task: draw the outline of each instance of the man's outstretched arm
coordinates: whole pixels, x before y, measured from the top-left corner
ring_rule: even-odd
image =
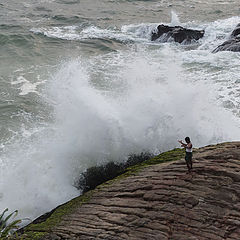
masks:
[[[187,146],[187,144],[183,143],[182,140],[177,141],[182,145],[180,146],[186,148]]]

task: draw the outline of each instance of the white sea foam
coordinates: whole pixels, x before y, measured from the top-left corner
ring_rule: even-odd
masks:
[[[13,85],[18,85],[18,88],[20,91],[19,95],[26,95],[30,93],[38,93],[37,88],[37,86],[44,83],[44,81],[38,82],[33,83],[29,81],[25,78],[22,76],[17,77],[17,80],[14,81],[14,80],[10,83]]]
[[[136,41],[136,35],[127,35],[123,32],[117,29],[102,29],[98,27],[94,26],[90,26],[82,29],[80,27],[76,26],[69,26],[65,27],[61,27],[39,28],[32,28],[31,31],[37,34],[42,34],[48,37],[53,38],[57,38],[67,40],[83,40],[100,38],[107,39],[115,39],[121,41]]]
[[[125,42],[131,41],[137,43],[154,43],[150,41],[152,33],[160,23],[142,23],[140,24],[135,24],[123,25],[120,29],[116,28],[111,28],[105,29],[92,25],[87,27],[77,26],[78,25],[70,26],[49,27],[33,28],[29,30],[37,34],[42,34],[48,37],[53,38],[57,38],[67,40],[77,40],[100,39],[98,38],[107,39],[114,39]],[[161,23],[173,26],[180,25],[184,27],[189,28],[200,30],[205,30],[204,38],[198,41],[200,44],[199,49],[204,50],[208,50],[212,51],[215,47],[219,45],[230,36],[230,33],[240,20],[240,17],[233,17],[226,19],[222,20],[218,20],[214,22],[210,23],[203,23],[189,22],[181,23],[176,12],[173,11],[171,12],[172,16],[171,23]]]

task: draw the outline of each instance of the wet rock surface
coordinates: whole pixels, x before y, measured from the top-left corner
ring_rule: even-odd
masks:
[[[235,28],[231,34],[231,37],[237,37],[240,33],[240,22]]]
[[[240,52],[240,37],[237,37],[226,41],[222,44],[217,47],[217,48],[213,50],[213,54],[214,53],[221,51],[225,51]]]
[[[238,24],[231,34],[230,37],[230,39],[226,41],[222,44],[217,47],[217,48],[213,50],[213,54],[214,53],[221,51],[227,51],[240,52],[240,24]]]
[[[240,240],[240,142],[232,142],[196,149],[193,155],[193,170],[189,175],[183,159],[177,161],[149,166],[127,177],[119,179],[111,184],[107,184],[94,192],[86,203],[80,205],[72,212],[63,216],[60,222],[47,230],[37,230],[42,234],[46,234],[39,239],[94,239],[115,240],[129,239],[134,240],[145,239],[178,240]],[[30,230],[34,232],[34,227]]]
[[[157,39],[161,41],[162,42],[167,42],[171,40],[174,40],[175,42],[182,43],[191,43],[192,40],[198,40],[204,36],[204,30],[196,30],[184,28],[180,26],[174,26],[174,27],[161,24],[161,25],[158,26],[156,31],[152,33],[151,40],[154,41]]]

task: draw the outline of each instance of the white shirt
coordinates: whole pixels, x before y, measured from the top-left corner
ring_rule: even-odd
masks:
[[[186,152],[192,152],[192,147],[190,148],[187,147],[192,144],[190,143],[192,142],[188,143],[186,148]]]

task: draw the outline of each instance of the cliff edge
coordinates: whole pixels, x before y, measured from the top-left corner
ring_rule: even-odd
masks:
[[[69,239],[92,239],[117,240],[128,239],[133,240],[146,239],[169,240],[203,240],[207,239],[216,240],[240,240],[240,141],[209,146],[194,150],[193,159],[193,171],[188,175],[184,159],[184,151],[177,149],[164,153],[148,161],[130,168],[128,172],[110,181],[59,207],[46,219],[42,222],[37,221],[24,228],[20,237],[22,239],[56,240]]]

